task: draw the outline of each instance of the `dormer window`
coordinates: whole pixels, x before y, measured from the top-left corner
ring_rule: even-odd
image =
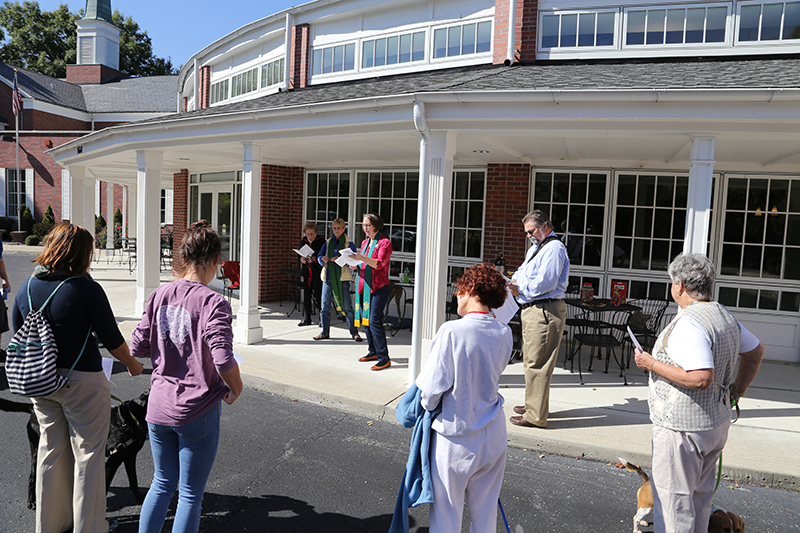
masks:
[[[738,37],[739,42],[794,40],[800,39],[800,2],[789,2],[745,4],[740,6]]]
[[[631,9],[626,11],[625,46],[671,45],[717,43],[725,43],[725,31],[727,24],[728,8],[724,6],[710,6],[708,7]]]
[[[210,103],[213,104],[228,99],[229,80],[227,79],[219,82],[215,83],[210,86]]]
[[[491,51],[491,21],[476,22],[435,29],[433,39],[433,58],[441,58],[482,53]]]
[[[421,31],[382,38],[366,40],[362,41],[362,55],[361,64],[362,68],[369,68],[425,60],[425,32]]]
[[[280,83],[284,82],[284,71],[285,65],[284,58],[280,58],[261,66],[261,88],[263,88]]]
[[[614,37],[617,11],[605,11],[601,12],[591,12],[546,14],[542,16],[542,30],[541,49],[588,47],[611,47],[615,45]]]
[[[355,43],[347,43],[349,44],[338,45],[315,49],[313,53],[312,70],[312,75],[326,74],[354,70],[355,68]]]
[[[231,98],[232,98],[257,90],[257,85],[258,69],[254,68],[240,74],[236,75],[231,78]]]

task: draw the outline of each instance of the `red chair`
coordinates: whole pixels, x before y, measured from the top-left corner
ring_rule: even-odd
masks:
[[[227,295],[229,302],[231,298],[233,290],[238,290],[240,287],[240,265],[238,261],[227,261],[222,263],[222,278],[224,283],[223,292],[223,296]]]

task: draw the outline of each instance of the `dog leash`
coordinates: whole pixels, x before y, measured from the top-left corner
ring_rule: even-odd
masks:
[[[731,397],[731,407],[736,409],[736,418],[731,422],[733,423],[739,420],[740,414],[740,408],[739,401],[742,395],[734,392],[731,387],[730,391]],[[722,452],[721,450],[718,463],[717,476],[714,491],[715,494],[719,486],[721,480],[722,466]]]
[[[498,499],[498,505],[505,525],[507,532],[507,533],[511,533],[509,525],[500,499]]]

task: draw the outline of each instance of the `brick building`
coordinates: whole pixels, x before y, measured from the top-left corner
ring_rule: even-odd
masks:
[[[707,253],[720,269],[715,296],[764,341],[769,358],[800,361],[800,242],[787,228],[800,218],[800,13],[796,3],[749,0],[702,2],[514,0],[320,0],[260,18],[212,43],[185,62],[176,83],[182,112],[96,132],[52,150],[56,160],[73,174],[102,180],[122,173],[139,187],[139,238],[155,235],[158,184],[174,182],[176,232],[200,217],[210,219],[226,238],[225,258],[241,261],[243,286],[235,331],[240,342],[256,342],[261,336],[257,303],[280,298],[279,268],[291,267],[304,220],[327,224],[339,215],[349,222],[349,236],[359,243],[361,213],[378,212],[385,220],[394,249],[391,276],[410,267],[422,297],[414,300],[415,325],[428,340],[444,318],[447,283],[470,263],[491,262],[502,252],[511,271],[521,262],[526,248],[519,219],[533,207],[548,211],[571,253],[571,290],[590,282],[598,295],[607,296],[614,281],[628,281],[632,298],[668,298],[667,262],[683,250]],[[140,253],[140,306],[157,283],[157,249]]]

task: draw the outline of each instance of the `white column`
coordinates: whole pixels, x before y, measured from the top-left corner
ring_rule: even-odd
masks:
[[[252,344],[262,341],[263,331],[260,322],[260,313],[258,307],[258,276],[260,215],[261,165],[261,152],[259,147],[249,143],[243,143],[243,178],[240,265],[240,303],[236,318],[236,325],[234,329],[234,342]]]
[[[128,201],[128,236],[134,239],[137,235],[137,194],[138,188],[136,184],[131,186],[127,187],[128,191],[127,197]]]
[[[69,220],[71,224],[76,224],[80,225],[82,221],[83,203],[83,180],[85,173],[84,167],[76,166],[70,166],[68,170],[62,173],[62,220]]]
[[[141,150],[136,152],[137,158],[137,239],[137,285],[135,307],[137,315],[142,313],[147,302],[149,295],[158,287],[160,280],[160,197],[161,167],[163,160],[163,153],[156,151],[145,151]]]
[[[121,206],[122,222],[121,237],[124,239],[126,235],[125,231],[126,225],[129,221],[129,217],[127,212],[128,204],[129,186],[122,186],[122,208]]]
[[[712,202],[712,183],[714,162],[715,142],[715,136],[693,136],[691,147],[691,160],[689,177],[686,222],[684,253],[695,253],[708,254],[707,246],[710,224],[710,213]]]
[[[95,219],[96,215],[95,210],[95,198],[96,180],[84,177],[83,182],[83,207],[81,216],[78,224],[87,229],[95,237]]]
[[[106,230],[106,235],[107,239],[106,243],[107,257],[111,254],[109,251],[114,251],[114,184],[110,182],[106,182],[107,193],[106,210],[106,221],[107,225]]]
[[[449,242],[450,214],[453,160],[456,146],[455,133],[432,131],[428,141],[421,141],[427,144],[421,152],[420,169],[420,192],[427,197],[421,207],[425,211],[418,213],[418,220],[424,220],[423,229],[417,233],[417,239],[423,239],[417,245],[417,255],[415,267],[415,282],[412,335],[421,335],[422,345],[421,349],[412,351],[409,367],[409,382],[413,383],[421,368],[422,353],[426,353],[432,339],[439,327],[445,320],[446,289]]]

